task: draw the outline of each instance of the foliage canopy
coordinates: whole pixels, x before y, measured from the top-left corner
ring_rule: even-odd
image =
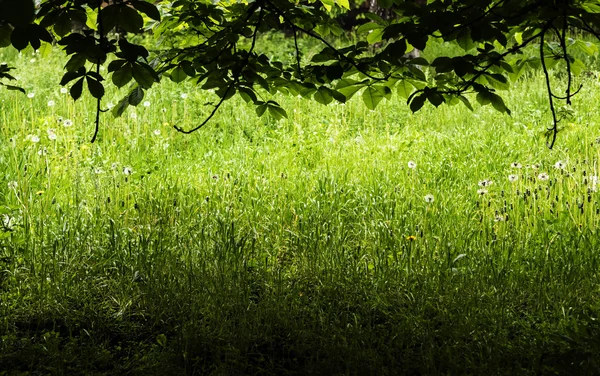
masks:
[[[412,111],[419,111],[427,101],[434,105],[462,103],[472,110],[472,98],[482,105],[491,105],[500,112],[511,114],[498,92],[508,88],[527,66],[541,67],[544,71],[553,123],[548,127],[548,141],[550,148],[554,144],[562,118],[556,102],[562,100],[568,104],[581,87],[574,87],[573,78],[584,66],[573,54],[594,52],[594,46],[569,38],[568,31],[579,30],[600,37],[600,0],[431,0],[427,1],[395,0],[378,0],[378,5],[396,16],[387,19],[367,12],[365,22],[355,29],[360,38],[354,43],[342,48],[336,48],[330,37],[345,33],[335,16],[340,10],[351,10],[349,0],[311,0],[299,2],[285,0],[223,1],[193,0],[162,1],[126,0],[41,0],[0,0],[0,47],[44,49],[52,43],[58,44],[69,57],[60,85],[70,85],[70,94],[75,100],[82,96],[84,85],[97,101],[96,127],[92,141],[96,139],[102,105],[107,79],[117,87],[130,86],[128,93],[111,111],[118,116],[128,107],[140,104],[146,91],[165,76],[177,83],[191,78],[202,90],[214,90],[219,97],[208,117],[192,129],[176,128],[183,133],[191,133],[206,124],[224,102],[237,94],[256,107],[256,113],[261,116],[267,112],[277,119],[287,116],[285,110],[271,98],[277,92],[310,98],[320,103],[344,102],[359,92],[368,108],[374,109],[381,100],[396,95],[406,99]],[[275,61],[255,50],[258,34],[285,29],[295,41],[294,59],[289,63]],[[423,51],[431,38],[457,43],[464,53],[455,56],[440,56],[431,61],[421,58],[410,59],[405,54],[415,48]],[[302,35],[315,39],[323,43],[323,49],[308,62],[303,59],[296,40]],[[132,42],[132,35],[150,31],[161,43],[155,52]],[[23,90],[10,84],[12,67],[0,64],[0,84],[14,90]],[[567,71],[563,83],[553,83],[548,69],[555,67]],[[533,45],[540,53],[534,57],[523,55],[523,48]],[[102,75],[99,68],[106,63],[108,74]]]

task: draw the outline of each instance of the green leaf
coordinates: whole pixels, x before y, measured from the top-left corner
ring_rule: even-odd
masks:
[[[24,26],[30,23],[33,19],[35,15],[35,11],[34,2],[31,0],[2,0],[0,3],[0,13],[2,20],[16,27]]]
[[[267,104],[263,102],[261,103],[263,104],[258,105],[255,110],[257,115],[260,117],[264,114],[267,109]]]
[[[457,97],[459,98],[459,99],[469,110],[474,111],[474,110],[470,102],[465,96],[461,95]]]
[[[135,33],[139,33],[144,24],[143,17],[135,10],[126,5],[121,5],[119,10],[118,23],[121,28],[128,32]]]
[[[155,80],[152,73],[145,67],[138,63],[134,63],[136,64],[132,64],[132,73],[135,80],[142,88],[147,89],[151,87]]]
[[[4,84],[0,83],[1,84],[7,88],[7,90],[15,91],[19,91],[23,93],[24,94],[26,93],[24,89],[20,87],[17,86]]]
[[[423,93],[420,94],[413,97],[410,103],[410,108],[413,113],[414,113],[420,110],[423,106],[427,98],[425,94]]]
[[[424,92],[426,96],[428,101],[436,107],[437,107],[441,104],[444,103],[444,99],[442,95],[438,93],[436,89],[430,89],[426,88]]]
[[[238,91],[240,95],[245,102],[248,103],[252,102],[253,103],[257,102],[257,97],[253,90],[245,87],[240,87],[239,86]]]
[[[172,70],[170,74],[170,78],[173,82],[178,83],[184,81],[188,76],[183,67],[179,66],[177,66]]]
[[[5,24],[0,26],[0,48],[3,48],[8,46],[11,45],[11,38],[12,28],[9,24]]]
[[[137,86],[130,92],[127,98],[128,98],[128,103],[133,106],[137,106],[138,104],[142,102],[143,99],[145,94],[143,89],[141,87]]]
[[[73,55],[72,56],[67,63],[66,62],[65,68],[68,72],[72,72],[76,71],[82,67],[84,67],[87,60],[86,59],[85,55],[78,53],[77,53]]]
[[[367,40],[370,44],[374,44],[379,42],[383,39],[382,38],[384,32],[384,28],[378,28],[380,29],[375,29],[370,32],[367,36]]]
[[[130,2],[131,6],[141,12],[145,14],[149,17],[154,20],[159,21],[161,20],[161,16],[160,13],[155,5],[146,1],[138,0],[139,1],[134,1]]]
[[[133,76],[132,68],[130,63],[125,64],[119,69],[113,72],[112,77],[112,81],[119,89],[125,85],[130,82]]]
[[[349,0],[335,0],[335,1],[339,6],[348,10],[350,10],[350,5]]]
[[[63,86],[75,79],[82,76],[85,73],[79,72],[66,72],[63,76],[61,80],[60,85]]]
[[[511,112],[506,106],[503,100],[499,95],[492,93],[490,93],[490,100],[492,104],[493,107],[498,111],[504,113],[506,113],[510,116]]]
[[[71,97],[75,100],[79,99],[81,96],[83,88],[83,85],[84,77],[82,77],[71,87],[70,92]]]
[[[406,99],[408,99],[415,89],[414,87],[408,80],[404,79],[399,82],[397,88],[397,94]]]
[[[18,27],[13,29],[10,37],[11,43],[13,47],[20,51],[24,49],[28,46],[29,42],[30,34],[29,36],[28,28],[24,27]]]
[[[89,90],[93,97],[98,98],[100,98],[104,96],[104,92],[105,92],[103,85],[98,81],[94,79],[87,75],[86,79],[88,87]]]
[[[368,109],[374,110],[379,103],[385,96],[376,88],[372,86],[368,86],[362,93],[362,97],[363,101]]]
[[[270,114],[277,120],[279,120],[283,118],[287,118],[288,116],[285,110],[282,108],[278,106],[275,106],[269,105],[268,108]]]
[[[125,96],[112,110],[112,113],[114,117],[118,117],[122,115],[125,110],[129,105],[129,96]]]
[[[470,32],[469,28],[464,28],[458,33],[456,41],[461,48],[466,52],[476,47],[476,45],[471,38]]]
[[[332,102],[333,98],[332,90],[324,86],[321,86],[314,95],[314,98],[317,102],[322,104],[327,105]]]

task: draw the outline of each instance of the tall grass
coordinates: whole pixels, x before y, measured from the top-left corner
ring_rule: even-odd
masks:
[[[95,107],[89,97],[75,103],[57,88],[61,70],[34,55],[0,56],[19,66],[20,82],[34,97],[0,90],[0,208],[4,228],[0,236],[0,374],[23,372],[66,374],[378,374],[595,374],[598,370],[599,254],[599,167],[598,80],[594,71],[578,79],[585,84],[554,150],[546,149],[543,132],[550,122],[542,76],[534,71],[504,94],[513,116],[502,115],[485,106],[472,113],[460,106],[426,107],[415,115],[396,97],[370,112],[356,98],[344,105],[324,106],[294,98],[276,97],[291,116],[283,121],[256,117],[253,108],[236,99],[225,106],[214,121],[190,137],[175,132],[173,126],[193,127],[212,109],[205,105],[217,96],[200,91],[190,83],[178,86],[165,82],[147,93],[147,103],[116,119],[103,115],[98,142],[89,144]],[[124,92],[108,95],[115,102]]]

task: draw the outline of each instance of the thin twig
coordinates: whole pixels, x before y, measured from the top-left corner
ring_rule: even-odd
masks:
[[[232,88],[238,83],[240,74],[242,70],[248,63],[250,56],[255,48],[258,30],[263,17],[264,7],[261,7],[256,25],[253,34],[251,47],[248,51],[243,63],[239,65],[239,66],[234,75],[234,79],[231,83],[227,88],[225,92],[219,101],[214,107],[209,115],[202,123],[195,127],[189,130],[185,130],[178,126],[173,127],[178,131],[185,134],[189,134],[194,132],[200,129],[212,119],[220,107],[228,97],[228,95]]]
[[[99,41],[100,49],[104,51],[104,33],[102,15],[102,0],[98,0],[98,16],[97,21],[99,33]],[[95,128],[93,136],[90,143],[94,143],[97,137],[99,131],[100,113],[102,112],[101,107],[101,98],[103,97],[98,97],[96,107]],[[98,58],[96,64],[96,72],[100,77],[100,58]]]
[[[338,56],[349,63],[361,73],[367,77],[373,80],[378,81],[384,81],[388,79],[390,75],[386,75],[383,77],[376,77],[371,75],[359,67],[355,61],[344,54],[327,41],[322,37],[311,30],[308,30],[301,27],[292,22],[273,2],[269,0],[264,1],[269,4],[278,15],[283,18],[283,20],[293,27],[307,35],[308,35],[320,41],[335,52]]]
[[[554,106],[552,89],[550,79],[549,73],[546,65],[545,58],[544,49],[545,35],[550,25],[551,20],[544,29],[541,34],[540,39],[540,55],[541,63],[545,78],[549,100],[549,104],[551,111],[553,119],[553,126],[547,130],[552,133],[552,138],[550,143],[547,142],[548,148],[552,149],[556,140],[557,135],[558,131],[558,124],[559,120],[557,118],[556,111]]]
[[[297,38],[297,30],[295,25],[292,25],[294,35],[294,39],[296,54],[296,59],[298,74],[301,81],[305,81],[304,80],[301,69],[300,54]]]

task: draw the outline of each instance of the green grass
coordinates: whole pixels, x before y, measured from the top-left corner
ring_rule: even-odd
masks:
[[[59,91],[60,65],[13,54],[0,57],[19,65],[20,84],[36,94],[33,98],[0,90],[0,209],[5,227],[0,233],[0,374],[27,374],[324,374],[456,375],[461,374],[598,374],[600,351],[599,298],[600,196],[592,179],[600,174],[599,85],[595,73],[578,79],[585,83],[553,151],[546,148],[543,133],[550,121],[542,76],[534,71],[504,95],[513,117],[483,107],[472,113],[460,106],[427,107],[414,115],[397,96],[371,112],[356,98],[344,105],[323,106],[296,98],[276,97],[290,116],[281,122],[255,116],[254,109],[237,99],[226,105],[211,124],[190,136],[179,134],[171,126],[192,127],[212,110],[204,104],[215,99],[214,94],[198,92],[192,84],[176,86],[166,81],[147,93],[148,107],[141,106],[116,119],[104,114],[98,142],[90,144],[95,106],[89,97],[75,103]],[[493,180],[485,195],[478,195],[479,181]],[[564,170],[554,168],[558,160],[566,164]],[[124,92],[109,95],[115,103]]]

